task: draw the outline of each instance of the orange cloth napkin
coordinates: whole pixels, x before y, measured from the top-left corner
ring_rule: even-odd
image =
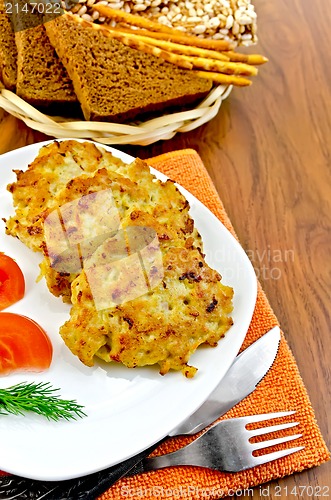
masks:
[[[295,361],[283,334],[277,357],[271,369],[253,393],[228,413],[225,418],[289,410],[296,410],[295,420],[301,424],[295,429],[295,433],[302,433],[303,437],[289,444],[289,446],[305,446],[304,450],[270,463],[240,473],[232,474],[194,467],[179,467],[150,472],[135,476],[123,478],[98,498],[102,500],[120,500],[124,498],[158,500],[163,497],[172,500],[180,498],[196,499],[217,499],[229,495],[233,496],[234,492],[262,484],[275,479],[319,465],[329,459],[329,454],[315,419],[312,407]],[[221,202],[214,186],[198,154],[193,150],[183,150],[165,154],[148,160],[149,164],[179,183],[194,195],[210,209],[235,236],[234,230]],[[253,317],[242,348],[244,349],[278,323],[269,303],[259,284],[257,301]],[[162,444],[152,455],[170,452],[192,441],[190,437],[173,438]]]

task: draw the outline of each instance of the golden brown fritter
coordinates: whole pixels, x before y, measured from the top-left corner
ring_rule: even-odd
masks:
[[[202,342],[215,346],[232,324],[231,314],[233,290],[221,284],[219,274],[208,266],[198,250],[174,246],[163,250],[163,276],[156,287],[131,300],[123,301],[132,282],[132,269],[114,286],[108,283],[105,277],[107,264],[101,265],[103,279],[100,283],[100,295],[104,297],[108,296],[111,306],[97,310],[95,296],[91,290],[87,276],[88,272],[83,271],[72,284],[72,301],[71,318],[60,328],[60,334],[71,351],[79,357],[83,363],[92,366],[94,354],[107,362],[114,361],[120,362],[129,367],[159,364],[161,375],[171,370],[180,370],[188,377],[193,377],[197,369],[187,364],[190,356]],[[111,275],[113,261],[108,266],[108,276]],[[119,298],[119,304],[114,303]]]
[[[31,249],[38,252],[43,241],[43,221],[48,212],[58,207],[57,198],[70,180],[85,173],[93,173],[100,168],[105,167],[115,170],[123,168],[123,162],[104,150],[100,150],[92,143],[80,143],[76,141],[68,141],[58,142],[54,141],[49,145],[42,147],[38,155],[26,171],[16,171],[17,181],[9,185],[8,190],[13,194],[13,202],[16,212],[6,223],[7,234],[17,237]]]

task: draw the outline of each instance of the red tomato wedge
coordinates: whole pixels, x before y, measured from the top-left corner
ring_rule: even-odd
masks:
[[[17,314],[6,312],[0,312],[0,375],[5,375],[13,371],[21,370],[38,372],[48,369],[52,360],[53,348],[50,340],[46,333],[35,321],[23,316]]]
[[[22,299],[24,295],[25,289],[25,282],[23,274],[20,268],[16,262],[10,257],[0,252],[0,311]]]

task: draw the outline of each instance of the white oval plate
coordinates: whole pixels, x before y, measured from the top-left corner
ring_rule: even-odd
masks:
[[[85,407],[88,417],[74,421],[52,422],[31,413],[24,416],[0,416],[0,469],[14,474],[40,480],[62,480],[82,476],[115,465],[157,442],[183,421],[201,405],[221,380],[237,354],[243,341],[251,320],[256,300],[257,282],[251,263],[239,243],[213,214],[200,202],[185,190],[180,188],[190,203],[192,216],[203,238],[207,262],[222,274],[224,283],[234,288],[234,324],[216,348],[200,347],[190,359],[190,363],[199,368],[194,379],[187,379],[180,373],[171,372],[162,378],[155,367],[129,369],[114,363],[105,369],[102,364],[89,368],[81,363],[64,344],[58,332],[60,326],[69,317],[69,307],[49,293],[44,280],[36,284],[41,256],[29,250],[17,239],[6,235],[4,224],[0,219],[0,250],[17,260],[26,278],[26,295],[21,301],[12,306],[7,310],[28,316],[38,322],[48,333],[54,347],[54,355],[50,369],[42,373],[21,372],[0,378],[0,387],[5,388],[22,381],[35,382],[50,382],[53,387],[61,389],[61,398],[74,399]],[[11,169],[25,169],[38,153],[40,146],[47,143],[34,144],[0,156],[0,218],[6,218],[13,214],[12,198],[5,186],[16,179]],[[106,148],[129,164],[134,158],[111,148]],[[163,175],[154,170],[157,176],[163,179]]]

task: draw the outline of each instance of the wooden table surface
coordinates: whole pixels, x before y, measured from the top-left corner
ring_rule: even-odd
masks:
[[[234,90],[222,107],[217,117],[200,129],[148,147],[119,147],[125,152],[144,158],[176,149],[191,147],[199,152],[217,188],[242,244],[249,255],[293,351],[316,413],[316,417],[329,449],[331,445],[330,426],[331,405],[330,388],[330,373],[331,345],[330,339],[331,167],[331,67],[329,63],[331,39],[330,30],[331,17],[330,0],[281,0],[269,1],[255,0],[259,29],[259,46],[253,49],[269,57],[269,63],[260,69],[260,73],[250,88]],[[318,498],[305,490],[301,496],[290,494],[294,486],[324,486],[330,488],[325,496],[331,496],[331,462],[319,467],[270,484],[269,496],[261,495],[257,488],[253,498]],[[48,138],[27,128],[24,124],[0,111],[0,153]]]

